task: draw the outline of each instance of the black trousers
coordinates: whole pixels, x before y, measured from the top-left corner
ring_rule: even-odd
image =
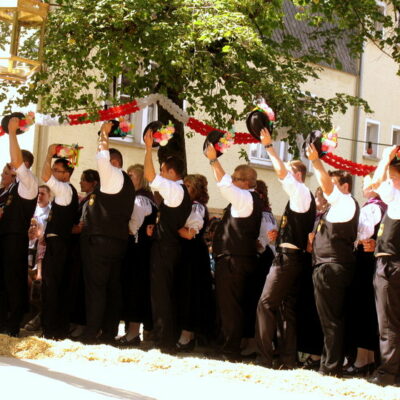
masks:
[[[257,308],[256,335],[256,341],[263,363],[267,366],[272,366],[273,354],[273,342],[278,327],[278,351],[280,359],[280,363],[294,368],[296,364],[296,302],[299,289],[299,282],[303,267],[304,257],[303,253],[286,254],[278,253],[273,262],[265,283]]]
[[[245,295],[252,276],[257,268],[257,260],[256,256],[252,257],[238,256],[223,256],[216,260],[215,284],[217,308],[221,325],[221,331],[223,339],[222,352],[239,353],[241,340],[244,335],[244,317],[246,300]]]
[[[379,338],[381,358],[380,372],[391,375],[396,375],[400,373],[400,277],[400,260],[391,256],[382,256],[377,258],[376,270],[374,278],[374,283],[376,304],[379,328]]]
[[[57,236],[46,238],[46,250],[42,265],[42,320],[43,332],[46,337],[53,337],[57,338],[67,335],[69,318],[68,313],[69,306],[68,303],[68,295],[67,291],[69,284],[69,266],[67,261],[69,246],[69,241]]]
[[[324,345],[321,360],[320,370],[325,373],[341,375],[344,356],[345,303],[346,292],[353,278],[355,266],[352,264],[324,263],[315,266],[313,277],[315,296],[317,309],[324,337]]]
[[[171,245],[155,240],[151,250],[151,277],[150,281],[151,293],[151,300],[153,316],[154,331],[160,346],[166,348],[173,348],[178,338],[177,319],[177,296],[176,283],[181,253],[181,249],[180,245]]]
[[[6,234],[0,236],[0,330],[12,335],[18,335],[20,329],[20,325],[24,314],[29,309],[28,292],[28,234]]]
[[[121,291],[121,274],[122,262],[126,249],[126,241],[99,235],[81,235],[81,241],[85,286],[86,312],[86,329],[84,335],[88,337],[95,337],[101,329],[103,339],[112,339],[118,334],[118,327],[120,319],[122,298]]]

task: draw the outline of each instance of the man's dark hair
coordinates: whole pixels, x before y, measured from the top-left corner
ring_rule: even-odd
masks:
[[[70,164],[68,160],[64,158],[58,158],[60,159],[56,159],[56,162],[55,160],[54,165],[57,164],[61,164],[63,167],[69,174],[71,176],[74,170],[74,167]]]
[[[172,169],[175,171],[176,175],[177,175],[181,178],[183,178],[184,177],[185,165],[183,160],[182,159],[175,156],[169,156],[164,162],[164,164],[167,169],[167,170]]]
[[[24,163],[27,162],[29,166],[29,168],[33,165],[34,161],[34,157],[32,153],[26,150],[21,150],[23,161]]]
[[[342,185],[345,183],[348,183],[348,189],[350,193],[352,190],[352,183],[353,185],[352,175],[349,173],[345,171],[341,170],[335,170],[333,171],[328,171],[329,176],[332,177],[337,177],[338,179],[339,184]]]
[[[110,157],[110,161],[112,160],[116,160],[121,168],[123,167],[123,159],[122,155],[120,151],[114,148],[110,148],[109,151]]]
[[[91,169],[86,169],[88,170],[84,170],[82,173],[83,176],[86,181],[91,183],[95,182],[99,183],[100,181],[100,179],[98,171]]]

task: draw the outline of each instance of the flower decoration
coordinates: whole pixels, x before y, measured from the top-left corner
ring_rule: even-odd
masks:
[[[35,114],[32,112],[28,112],[24,117],[19,120],[19,128],[22,132],[26,132],[35,122]]]
[[[338,129],[333,128],[332,130],[328,132],[324,132],[321,139],[321,150],[325,153],[330,152],[336,148],[338,143]]]
[[[270,107],[265,103],[261,103],[256,106],[254,110],[256,110],[262,112],[267,115],[268,118],[271,123],[275,121],[275,114],[271,107]]]
[[[163,125],[159,130],[153,133],[153,140],[158,143],[159,143],[160,146],[165,146],[172,137],[175,132],[175,128],[173,123],[170,121],[167,125]]]
[[[233,131],[229,131],[224,134],[214,146],[216,150],[222,152],[220,153],[225,153],[225,151],[231,147],[234,143],[235,134]]]
[[[79,159],[80,151],[83,147],[79,146],[78,144],[66,145],[61,144],[56,146],[56,152],[55,157],[60,158],[64,158],[68,160],[69,165],[75,168],[78,164]]]
[[[115,132],[116,136],[119,136],[123,138],[127,136],[132,130],[134,127],[134,125],[127,119],[123,117],[119,117],[118,119],[119,125],[117,129],[115,129],[114,134]]]
[[[0,125],[0,137],[4,135],[6,133],[2,127]]]

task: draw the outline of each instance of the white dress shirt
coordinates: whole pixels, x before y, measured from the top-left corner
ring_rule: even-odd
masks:
[[[271,243],[268,237],[267,232],[273,230],[277,230],[277,226],[276,221],[272,213],[263,210],[262,215],[260,230],[260,233],[258,239],[258,241],[263,249],[259,251],[260,253],[264,252],[267,245],[269,245],[274,252],[275,254],[275,246],[271,245]]]
[[[393,185],[392,180],[384,181],[376,191],[380,196],[382,200],[388,205],[387,214],[391,219],[400,219],[400,190],[396,189]]]
[[[284,190],[289,197],[289,205],[291,210],[298,213],[304,213],[308,211],[310,207],[311,201],[311,195],[310,191],[304,183],[299,181],[295,179],[291,171],[288,172],[284,179],[280,180],[282,184]]]
[[[137,236],[138,231],[142,225],[146,216],[150,215],[152,211],[152,207],[150,199],[147,196],[137,195],[135,198],[134,208],[129,222],[129,234]]]
[[[71,186],[68,182],[63,182],[58,180],[52,175],[46,183],[54,194],[54,200],[57,205],[63,206],[67,206],[71,203],[73,194]]]
[[[360,212],[358,228],[357,241],[369,239],[373,236],[376,224],[379,224],[382,218],[382,213],[380,208],[377,204],[371,203],[364,206],[360,209]]]
[[[329,196],[324,193],[324,196],[330,205],[326,218],[327,221],[333,223],[341,223],[350,221],[353,218],[356,211],[356,205],[355,201],[350,194],[344,194],[334,185],[333,191]]]
[[[163,198],[165,205],[173,208],[177,207],[182,203],[184,196],[184,190],[182,186],[184,180],[173,181],[165,178],[157,174],[153,181],[150,183],[150,187],[154,190],[159,192]]]
[[[99,175],[100,177],[100,191],[107,194],[115,194],[120,192],[123,186],[124,181],[124,177],[121,169],[114,166],[110,163],[110,154],[108,150],[103,150],[98,152],[96,156]]]
[[[231,213],[232,217],[237,218],[244,218],[248,217],[252,214],[253,210],[253,199],[249,189],[242,189],[238,187],[233,184],[231,176],[226,173],[217,185],[220,189],[221,193],[226,200],[231,204]]]
[[[38,205],[36,207],[34,215],[34,219],[35,217],[39,223],[43,226],[43,232],[46,228],[48,218],[51,208],[51,204],[50,202],[47,206],[43,207],[43,208]]]
[[[19,182],[18,190],[18,194],[24,199],[29,200],[34,199],[38,194],[38,182],[37,178],[33,174],[31,170],[26,167],[23,162],[16,170],[17,181]]]
[[[201,204],[197,202],[193,202],[191,212],[185,223],[185,227],[193,230],[198,234],[203,227],[204,223],[205,211],[205,207]]]

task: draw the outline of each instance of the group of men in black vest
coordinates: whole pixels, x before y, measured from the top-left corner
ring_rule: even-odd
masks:
[[[289,197],[276,240],[277,254],[267,278],[257,309],[256,340],[262,364],[271,368],[274,355],[274,341],[278,320],[282,322],[278,346],[281,367],[294,368],[296,364],[296,335],[295,308],[298,280],[310,232],[313,243],[313,278],[316,304],[324,336],[320,373],[340,376],[343,363],[344,311],[345,292],[351,281],[354,271],[354,245],[357,235],[359,206],[351,194],[351,179],[340,171],[327,173],[313,144],[308,146],[307,155],[313,165],[316,178],[330,206],[314,228],[316,206],[314,197],[305,185],[306,168],[299,160],[284,164],[274,149],[269,131],[264,129],[260,137],[284,190]],[[101,127],[97,156],[100,183],[91,195],[84,215],[81,238],[87,314],[86,329],[78,339],[85,343],[113,341],[118,332],[119,310],[121,306],[120,273],[128,236],[128,225],[134,207],[135,191],[131,179],[122,169],[122,156],[117,150],[109,149],[109,134],[113,125],[107,121]],[[260,230],[262,204],[254,189],[257,176],[254,169],[246,165],[237,167],[232,176],[226,174],[219,161],[214,147],[210,144],[205,150],[222,195],[229,203],[214,236],[213,249],[216,260],[215,288],[223,340],[221,352],[229,355],[239,352],[244,317],[243,298],[247,281],[254,271],[257,255],[256,245]],[[160,193],[162,198],[151,254],[151,293],[155,334],[159,347],[172,352],[176,342],[176,332],[173,285],[181,250],[178,232],[191,212],[191,200],[183,182],[184,166],[181,160],[171,157],[161,164],[160,174],[156,174],[152,158],[153,137],[150,129],[144,138],[146,148],[144,173],[152,188]],[[11,118],[9,125],[11,166],[16,170],[17,182],[7,193],[0,221],[0,331],[17,337],[27,302],[27,271],[28,227],[35,208],[38,188],[37,180],[29,169],[34,159],[21,151],[17,139],[18,118]],[[391,164],[398,148],[394,147],[386,151],[375,175],[374,183],[389,206],[377,243],[377,269],[375,284],[380,331],[382,364],[375,379],[377,384],[393,384],[400,365],[400,349],[397,342],[400,334],[399,248],[400,213],[399,209],[400,172]],[[56,151],[55,145],[50,145],[43,168],[42,178],[55,194],[45,234],[47,246],[43,264],[43,309],[42,320],[44,337],[65,338],[68,320],[66,313],[65,279],[68,268],[68,243],[78,204],[78,194],[69,181],[74,170],[64,158],[51,163]]]

